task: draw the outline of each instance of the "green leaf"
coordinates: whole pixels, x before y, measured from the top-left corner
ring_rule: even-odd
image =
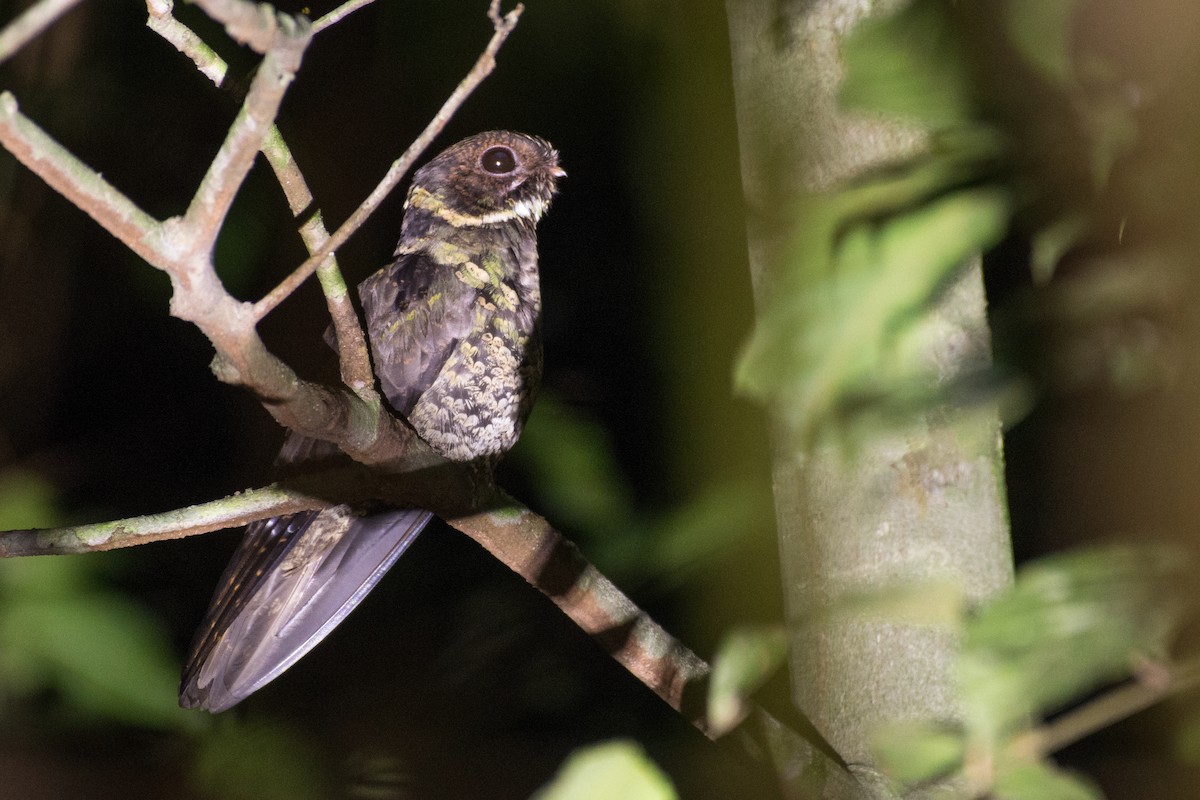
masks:
[[[1098,788],[1079,776],[1056,768],[1048,764],[1028,764],[1003,772],[998,778],[995,785],[994,797],[998,800],[1103,800],[1103,795]]]
[[[316,800],[330,796],[328,777],[321,767],[321,761],[312,744],[291,729],[259,723],[251,726],[224,720],[216,730],[199,740],[199,749],[192,770],[192,783],[203,790],[204,795],[225,800]]]
[[[751,695],[767,681],[784,663],[788,650],[787,630],[780,625],[737,628],[725,635],[714,659],[708,693],[708,723],[711,736],[718,737],[726,734],[740,723],[748,711]]]
[[[8,596],[0,609],[0,675],[9,691],[30,692],[44,687],[56,689],[73,709],[138,726],[162,729],[199,730],[204,720],[177,707],[178,665],[156,620],[139,606],[115,594],[93,591],[57,596]]]
[[[774,521],[770,508],[759,501],[762,495],[757,486],[730,483],[711,485],[651,526],[650,539],[651,553],[649,566],[656,572],[655,582],[683,580],[697,564],[738,546],[740,538],[773,525]],[[644,540],[638,549],[645,564],[647,544]]]
[[[51,527],[61,523],[62,516],[58,508],[57,492],[54,486],[35,472],[19,469],[9,469],[0,473],[0,530],[12,530]]]
[[[771,307],[764,313],[739,362],[736,378],[740,390],[769,401],[802,435],[812,431],[854,396],[886,397],[914,385],[925,386],[937,380],[919,352],[896,353],[896,344],[909,338],[935,294],[969,257],[997,243],[1006,229],[1011,211],[1008,193],[996,188],[977,188],[953,192],[921,204],[882,221],[860,218],[852,224],[830,204],[816,209],[803,221],[813,227],[803,232],[793,262],[803,271],[781,289]],[[859,192],[881,193],[880,186],[845,195],[839,202],[865,210]],[[839,223],[844,232],[835,243],[832,236]]]
[[[930,723],[908,721],[885,725],[872,733],[872,749],[878,760],[878,765],[890,778],[904,786],[926,782],[951,774],[961,767],[965,751],[965,742],[963,733]]]
[[[579,749],[572,754],[551,783],[541,789],[533,796],[533,800],[611,800],[616,797],[625,800],[672,800],[678,796],[667,777],[645,754],[639,745],[630,741],[618,740]]]
[[[1136,659],[1163,653],[1183,606],[1188,563],[1180,554],[1165,548],[1112,547],[1046,558],[1020,571],[1014,589],[991,604],[968,624],[960,665],[965,710],[971,730],[994,742],[1032,716],[1048,712],[1105,683],[1127,676]]]
[[[549,514],[564,525],[602,536],[608,526],[622,526],[633,515],[632,492],[613,454],[611,443],[604,428],[594,420],[572,409],[550,394],[540,397],[514,454],[531,475]]]
[[[906,117],[935,128],[969,122],[974,112],[971,83],[962,48],[962,36],[953,28],[950,3],[918,0],[892,16],[869,19],[858,26],[843,44],[842,52],[846,73],[841,94],[842,106]]]
[[[1009,0],[1003,5],[1006,12],[1005,20],[1009,36],[1021,56],[1036,69],[1053,82],[1064,87],[1071,82],[1073,75],[1070,46],[1072,35],[1071,26],[1078,0]]]

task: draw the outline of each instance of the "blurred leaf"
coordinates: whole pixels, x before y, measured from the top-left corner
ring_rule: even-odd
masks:
[[[961,582],[948,579],[890,586],[840,599],[830,613],[861,615],[903,624],[952,626],[957,629],[963,627],[966,610],[966,597]]]
[[[650,527],[653,544],[652,554],[647,565],[645,542],[639,547],[642,563],[654,572],[659,580],[683,577],[698,564],[738,545],[739,538],[773,524],[773,511],[759,502],[760,492],[751,485],[719,484],[708,487]]]
[[[36,473],[20,469],[8,469],[0,473],[0,530],[12,530],[52,527],[61,523],[62,515],[58,508],[57,492],[52,484]]]
[[[1174,737],[1174,752],[1179,759],[1191,764],[1200,764],[1200,707],[1193,702],[1178,725]]]
[[[960,268],[967,258],[997,243],[1007,228],[1010,211],[1009,197],[1003,190],[982,188],[957,191],[931,200],[881,222],[859,217],[856,223],[842,222],[843,233],[834,247],[830,247],[835,222],[843,218],[828,206],[803,220],[802,245],[792,257],[797,268],[819,269],[826,263],[827,275],[810,274],[776,294],[771,307],[763,314],[739,362],[736,378],[740,390],[770,401],[799,432],[807,432],[819,425],[847,398],[857,394],[886,397],[910,382],[923,386],[935,380],[922,358],[898,359],[893,344],[907,335],[939,288]]]
[[[572,754],[552,782],[537,792],[531,800],[611,800],[616,797],[625,800],[671,800],[678,797],[666,775],[647,757],[640,746],[630,741],[618,740],[579,749]]]
[[[760,502],[761,492],[749,485],[711,485],[670,512],[657,516],[636,506],[631,487],[616,460],[606,431],[599,423],[550,395],[540,398],[514,456],[529,473],[538,493],[539,506],[559,525],[586,540],[589,556],[607,575],[632,584],[654,576],[657,581],[685,578],[689,569],[729,547],[736,546],[736,537],[772,524],[771,510]]]
[[[292,729],[258,723],[252,726],[224,721],[215,731],[199,740],[200,748],[193,766],[192,782],[205,796],[225,800],[314,800],[330,796],[327,777],[321,768],[321,760],[311,744]]]
[[[1013,590],[996,600],[968,624],[960,665],[965,711],[970,729],[986,739],[999,740],[1004,732],[1023,724],[1026,718],[1051,711],[1104,683],[1125,677],[1137,657],[1163,654],[1182,607],[1189,561],[1169,549],[1116,546],[1044,559],[1020,571]]]
[[[951,26],[951,5],[944,2],[918,0],[894,15],[869,19],[858,26],[843,44],[842,53],[847,72],[840,97],[843,106],[905,117],[938,128],[969,121],[974,111],[971,83],[961,48],[962,37]]]
[[[633,514],[632,493],[613,455],[611,444],[604,428],[595,421],[575,411],[547,393],[541,396],[522,435],[517,452],[522,464],[530,473],[548,515],[563,525],[601,537],[611,528],[625,526]]]
[[[1096,190],[1102,190],[1108,187],[1111,174],[1119,159],[1130,151],[1137,142],[1139,130],[1137,111],[1124,93],[1117,89],[1085,104],[1081,110],[1082,120],[1088,130],[1091,177]]]
[[[1071,25],[1078,0],[1009,0],[1004,6],[1006,12],[1005,21],[1009,36],[1023,58],[1050,80],[1062,87],[1073,79],[1070,45],[1071,41]]]
[[[0,561],[0,692],[10,695],[26,695],[49,689],[57,692],[72,709],[142,727],[197,730],[205,721],[178,708],[176,697],[179,668],[165,633],[151,614],[116,593],[97,588],[95,577],[112,561],[98,555],[24,558]],[[11,469],[0,475],[0,527],[7,529],[50,527],[62,522],[53,485],[33,473]]]
[[[876,730],[872,736],[872,751],[878,759],[878,766],[893,780],[904,786],[931,781],[950,774],[960,768],[966,750],[963,733],[930,723],[907,721],[890,724]]]
[[[1062,256],[1073,246],[1081,241],[1088,228],[1089,220],[1084,214],[1077,212],[1065,214],[1034,233],[1032,238],[1031,269],[1033,279],[1036,284],[1044,285],[1050,281]]]
[[[114,594],[95,591],[64,594],[59,597],[8,595],[0,609],[0,667],[6,687],[25,692],[46,688],[56,689],[76,709],[142,727],[193,730],[203,727],[203,719],[183,711],[177,704],[178,665],[156,620],[141,607]]]
[[[708,693],[708,722],[712,736],[718,737],[727,733],[739,724],[747,712],[751,695],[765,683],[784,663],[788,650],[787,630],[781,625],[737,628],[725,635],[714,658]]]
[[[1048,764],[1028,764],[1003,772],[997,779],[993,796],[998,800],[1102,800],[1103,794],[1095,787],[1081,777],[1058,769]]]
[[[89,589],[98,569],[89,554],[0,560],[0,597],[53,598],[76,595]]]

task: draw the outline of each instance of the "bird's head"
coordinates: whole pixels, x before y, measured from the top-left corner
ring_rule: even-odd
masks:
[[[489,131],[469,137],[449,147],[415,173],[406,206],[422,208],[441,217],[456,227],[492,225],[523,219],[536,223],[548,207],[559,178],[566,174],[558,164],[558,153],[548,142],[538,137],[509,131]]]

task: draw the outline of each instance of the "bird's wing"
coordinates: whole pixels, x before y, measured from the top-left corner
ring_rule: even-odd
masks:
[[[432,513],[418,509],[373,509],[368,516],[345,505],[252,523],[225,574],[191,650],[179,692],[182,706],[215,712],[224,711],[275,678],[316,645],[358,605],[432,518]]]
[[[358,288],[364,309],[375,366],[384,393],[393,409],[404,416],[409,415],[421,395],[432,385],[462,339],[471,334],[475,316],[475,292],[455,276],[456,265],[439,260],[438,256],[426,251],[400,254],[393,263],[370,276]],[[441,258],[452,257],[442,252]]]

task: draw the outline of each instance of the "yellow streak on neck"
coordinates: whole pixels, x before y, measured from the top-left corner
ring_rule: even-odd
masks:
[[[476,227],[510,221],[518,216],[517,212],[511,209],[502,209],[482,215],[465,214],[451,208],[434,194],[419,186],[414,186],[408,196],[406,207],[420,208],[436,215],[455,227]]]

